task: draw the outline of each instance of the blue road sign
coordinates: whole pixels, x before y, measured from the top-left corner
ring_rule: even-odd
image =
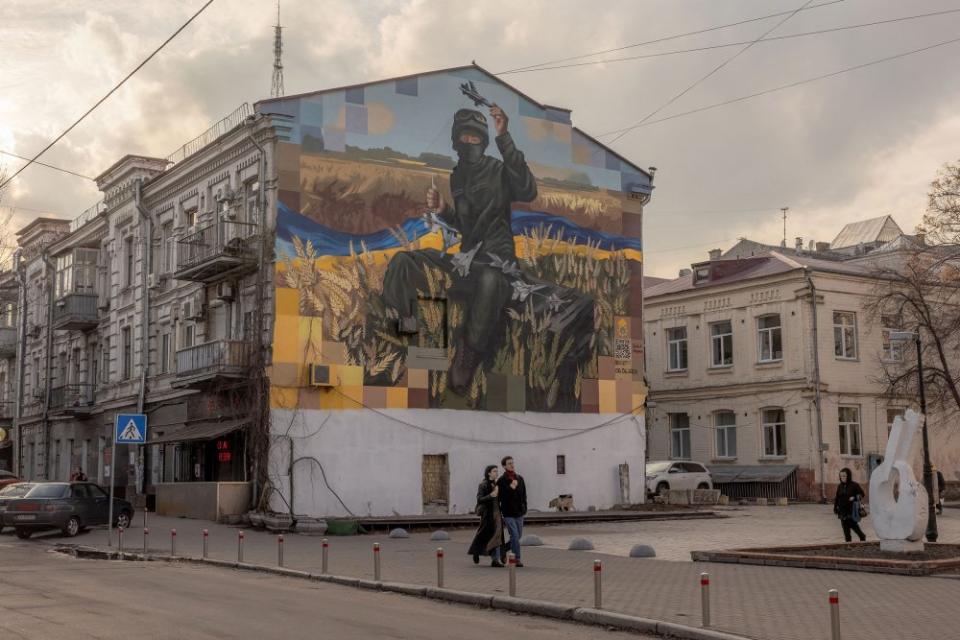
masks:
[[[145,444],[147,433],[147,418],[145,414],[118,414],[116,417],[115,430],[115,444]]]

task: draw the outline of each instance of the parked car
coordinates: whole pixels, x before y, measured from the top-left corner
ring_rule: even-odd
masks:
[[[18,476],[10,471],[6,470],[0,470],[0,488],[13,484],[18,483],[22,481]]]
[[[654,461],[646,463],[646,489],[648,496],[662,494],[671,489],[713,489],[711,474],[707,468],[700,463],[687,461]]]
[[[0,489],[0,532],[4,530],[3,515],[6,510],[8,503],[14,499],[22,497],[26,494],[33,485],[32,483],[27,483],[22,482],[18,483],[10,484]]]
[[[108,523],[109,497],[103,489],[94,483],[84,482],[45,482],[35,484],[23,497],[11,501],[3,515],[3,524],[14,527],[17,537],[27,540],[35,531],[55,529],[60,529],[65,536],[72,537],[87,527]],[[115,526],[129,527],[133,513],[133,506],[126,500],[114,499],[113,513]]]

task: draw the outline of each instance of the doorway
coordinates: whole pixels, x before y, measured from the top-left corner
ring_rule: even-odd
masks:
[[[422,480],[423,514],[449,513],[449,475],[448,454],[429,454],[423,456],[422,465]]]

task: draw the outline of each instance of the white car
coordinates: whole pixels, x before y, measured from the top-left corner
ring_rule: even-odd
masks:
[[[713,489],[711,474],[702,463],[687,461],[651,461],[646,464],[646,491],[649,496],[665,493],[668,489]]]

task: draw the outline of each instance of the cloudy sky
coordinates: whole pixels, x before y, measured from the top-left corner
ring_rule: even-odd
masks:
[[[724,107],[637,128],[612,145],[639,166],[658,166],[655,196],[647,209],[644,243],[649,274],[669,277],[714,247],[727,247],[742,235],[776,244],[783,235],[779,207],[790,206],[787,236],[829,241],[845,222],[889,213],[909,232],[922,216],[927,185],[941,163],[960,159],[960,42],[908,57]],[[288,94],[475,62],[495,72],[617,47],[798,8],[805,0],[484,0],[283,0],[285,84]],[[219,0],[120,91],[44,157],[44,161],[93,177],[126,153],[165,156],[244,102],[266,97],[271,87],[273,0]],[[204,3],[200,0],[169,0],[147,3],[130,0],[4,0],[0,5],[0,151],[31,156],[74,120]],[[757,44],[658,114],[660,118],[960,37],[960,12],[935,17]],[[573,109],[574,124],[596,136],[632,125],[740,50],[743,46],[502,76],[539,101]],[[22,173],[4,195],[3,205],[15,206],[13,227],[41,213],[72,218],[99,199],[94,183],[35,166]],[[779,36],[954,9],[952,0],[845,0],[799,12],[770,34]],[[783,16],[587,59],[617,58],[754,40],[775,25]],[[0,155],[0,164],[13,171],[22,161]]]

